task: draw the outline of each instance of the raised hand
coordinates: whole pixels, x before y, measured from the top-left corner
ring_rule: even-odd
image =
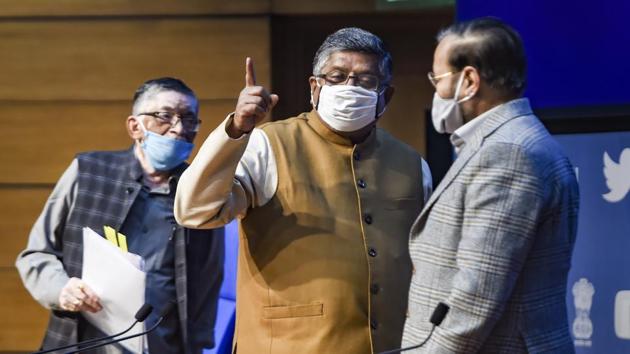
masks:
[[[247,56],[245,67],[245,88],[240,92],[236,107],[232,124],[227,127],[228,134],[233,138],[237,138],[244,134],[249,133],[255,126],[258,122],[265,118],[266,114],[277,104],[279,97],[274,94],[269,94],[264,87],[256,85],[256,81],[253,60]]]
[[[74,312],[82,311],[97,312],[102,309],[98,296],[79,278],[73,277],[68,281],[61,291],[59,297],[59,306],[64,310]]]

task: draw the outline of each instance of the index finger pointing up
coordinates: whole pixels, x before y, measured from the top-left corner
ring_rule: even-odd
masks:
[[[253,61],[250,57],[246,57],[246,68],[245,83],[246,87],[256,86],[256,81],[254,68]]]

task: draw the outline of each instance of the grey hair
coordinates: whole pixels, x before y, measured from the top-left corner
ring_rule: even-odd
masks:
[[[392,59],[383,42],[379,37],[369,32],[359,28],[353,27],[341,29],[328,36],[316,52],[313,63],[313,76],[322,75],[322,69],[331,55],[336,52],[344,51],[365,53],[377,56],[379,65],[379,73],[381,82],[386,85],[390,84],[392,73]]]
[[[182,80],[169,77],[160,78],[149,80],[143,83],[135,92],[133,98],[133,105],[132,114],[137,116],[140,112],[139,109],[142,103],[146,98],[163,91],[174,91],[193,98],[196,103],[196,109],[198,112],[198,100],[193,90],[188,87]]]

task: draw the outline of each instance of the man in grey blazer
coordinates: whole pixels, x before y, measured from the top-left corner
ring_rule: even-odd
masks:
[[[526,79],[526,60],[520,35],[497,19],[483,18],[453,25],[439,34],[430,79],[436,89],[432,111],[434,125],[438,131],[450,134],[457,158],[427,203],[411,229],[410,251],[414,266],[409,299],[409,313],[404,330],[403,347],[421,343],[433,328],[428,319],[439,302],[447,304],[451,309],[424,346],[415,353],[573,353],[565,304],[567,275],[575,242],[579,201],[578,187],[573,168],[561,149],[531,110],[528,99],[522,97]]]

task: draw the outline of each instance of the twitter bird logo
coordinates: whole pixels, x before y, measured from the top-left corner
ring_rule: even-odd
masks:
[[[630,148],[625,148],[622,152],[618,163],[614,162],[610,157],[607,152],[604,152],[603,161],[604,159],[604,174],[606,178],[606,182],[607,186],[610,191],[607,193],[602,195],[604,199],[610,202],[619,202],[625,197],[630,190]]]

